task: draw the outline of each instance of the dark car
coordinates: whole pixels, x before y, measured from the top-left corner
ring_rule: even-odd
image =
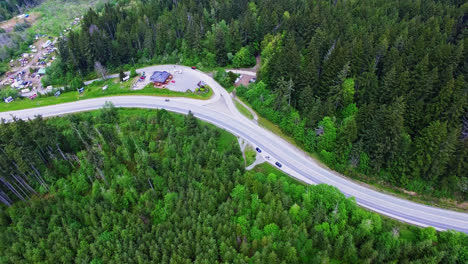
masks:
[[[274,164],[280,168],[282,167],[282,164],[278,162],[274,162],[276,163]]]
[[[198,68],[194,66],[190,67],[195,70],[196,69]]]
[[[257,146],[256,148],[256,151],[259,153],[263,152],[261,150],[261,148],[260,150]]]
[[[169,102],[171,100],[169,99],[165,99],[165,102]]]

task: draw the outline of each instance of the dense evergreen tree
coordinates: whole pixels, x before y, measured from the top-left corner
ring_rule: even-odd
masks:
[[[261,82],[236,91],[238,96],[246,98],[257,111],[280,126],[285,132],[292,135],[309,150],[318,151],[327,164],[341,172],[348,172],[361,167],[388,183],[426,194],[454,197],[466,201],[468,193],[461,183],[468,177],[468,172],[448,170],[454,160],[466,160],[465,152],[460,152],[466,145],[466,138],[463,134],[463,116],[468,110],[468,95],[466,91],[466,34],[461,33],[460,25],[466,22],[464,12],[467,6],[459,2],[443,1],[426,1],[421,5],[415,2],[377,1],[371,4],[346,1],[296,3],[292,1],[284,1],[295,7],[306,6],[293,11],[279,3],[273,4],[270,13],[271,21],[260,21],[259,28],[265,30],[262,45],[262,67],[259,75]],[[330,117],[338,131],[337,144],[332,148],[324,148],[322,144],[327,134],[316,133],[323,124],[319,124],[325,117]],[[288,127],[297,108],[305,125],[302,133],[294,132]],[[277,6],[281,6],[289,13],[288,26],[284,27],[278,16]],[[283,81],[293,79],[292,94],[278,91]],[[345,114],[350,104],[356,107],[352,120]],[[345,128],[358,131],[356,136],[346,135]],[[282,29],[275,32],[275,22]],[[359,160],[371,162],[360,165]],[[306,17],[302,25],[297,24]],[[259,1],[259,7],[266,1]],[[293,102],[289,105],[289,95]],[[260,13],[268,12],[261,8]]]
[[[465,234],[451,231],[437,233],[432,227],[423,229],[394,222],[358,207],[352,198],[347,198],[335,188],[326,185],[306,186],[284,175],[277,176],[269,166],[261,166],[252,171],[244,171],[242,156],[236,138],[226,132],[198,120],[191,114],[184,117],[161,110],[118,110],[108,103],[103,110],[47,120],[39,118],[27,122],[19,121],[0,125],[0,166],[2,170],[0,186],[0,263],[72,263],[76,262],[103,263],[111,262],[126,263],[301,263],[319,262],[374,263],[397,262],[464,263],[468,262],[468,238]],[[338,134],[352,142],[356,135],[344,135],[345,131],[335,130],[333,120],[327,116],[322,122],[327,140],[321,138],[318,145],[328,149],[333,142],[339,143]],[[434,123],[424,135],[447,124]],[[346,111],[347,120],[356,113],[350,106]],[[345,121],[344,127],[351,128],[353,121]]]
[[[337,131],[343,131],[342,126],[356,126],[357,136],[347,137],[323,154],[335,162],[328,164],[342,173],[360,167],[358,160],[370,158],[365,170],[394,185],[415,191],[466,200],[468,193],[459,182],[468,177],[467,171],[457,170],[455,175],[447,166],[453,167],[452,160],[462,161],[467,159],[464,149],[466,139],[463,135],[463,117],[468,111],[468,96],[466,92],[467,66],[466,4],[459,1],[440,1],[408,2],[379,0],[369,3],[337,0],[333,1],[197,1],[187,0],[173,1],[140,0],[131,2],[121,1],[106,5],[99,14],[94,10],[87,11],[79,32],[71,32],[59,45],[61,58],[51,71],[55,82],[71,82],[77,72],[83,76],[95,70],[95,61],[112,70],[143,64],[180,63],[210,67],[232,65],[239,67],[251,66],[253,54],[260,54],[263,62],[257,76],[260,82],[247,89],[237,88],[238,95],[247,98],[254,108],[306,146],[309,151],[323,151],[315,144],[322,141],[316,132],[319,122],[326,117],[333,118]],[[436,122],[444,124],[443,135],[429,160],[444,158],[438,163],[431,164],[434,174],[426,184],[429,188],[420,188],[428,162],[416,161],[420,147],[416,146],[427,129]],[[357,108],[351,121],[342,114],[352,104]],[[427,140],[439,136],[426,134]]]

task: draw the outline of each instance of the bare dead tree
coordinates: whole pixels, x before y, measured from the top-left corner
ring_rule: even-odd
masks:
[[[466,113],[462,120],[463,123],[462,126],[461,139],[464,140],[468,139],[468,113]]]
[[[98,75],[102,76],[103,81],[104,80],[107,79],[108,73],[106,68],[98,61],[96,61],[94,65],[96,71]]]
[[[152,182],[151,184],[151,180],[149,178],[147,179],[150,186],[154,193],[154,190],[155,192]]]
[[[92,35],[95,33],[93,32],[98,32],[99,30],[99,29],[95,24],[91,24],[89,28],[89,34]]]

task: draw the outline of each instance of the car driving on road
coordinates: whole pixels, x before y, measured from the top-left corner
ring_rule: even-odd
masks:
[[[256,147],[256,151],[259,153],[261,153],[262,152],[260,148]]]

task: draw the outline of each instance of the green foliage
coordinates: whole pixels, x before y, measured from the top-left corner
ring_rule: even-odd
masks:
[[[291,136],[310,151],[316,151],[332,168],[359,177],[353,170],[357,168],[359,172],[373,173],[364,179],[405,188],[425,194],[466,200],[465,175],[459,168],[466,168],[467,151],[462,151],[466,144],[462,137],[463,117],[468,100],[467,94],[462,92],[466,86],[466,53],[462,53],[465,41],[461,30],[453,30],[462,27],[463,12],[455,3],[449,2],[426,1],[424,11],[415,3],[409,2],[402,6],[396,1],[379,0],[373,5],[366,5],[352,1],[336,3],[322,3],[319,8],[309,2],[294,11],[279,3],[271,4],[268,16],[260,16],[258,20],[259,29],[262,34],[261,48],[262,66],[259,72],[259,82],[247,89],[237,88],[237,95],[245,99],[261,115],[279,126],[284,133]],[[318,136],[313,132],[326,117],[332,118],[335,132]],[[259,12],[265,14],[265,1],[259,1]],[[442,13],[449,24],[439,19]],[[428,154],[423,147],[430,146]],[[363,20],[363,9],[367,15]],[[284,9],[274,9],[280,5]]]
[[[17,23],[16,25],[15,23],[14,30],[16,32],[20,32],[24,31],[31,26],[29,23]]]
[[[254,163],[256,159],[257,152],[251,147],[250,146],[246,146],[246,148],[244,150],[245,159],[246,163],[246,166],[248,166]]]
[[[239,112],[245,116],[250,119],[253,119],[253,115],[246,107],[236,100],[234,100],[234,103]]]
[[[132,78],[138,76],[138,72],[137,74],[136,69],[134,66],[132,69],[131,67],[130,74],[131,79]]]
[[[85,86],[83,80],[81,78],[77,77],[76,77],[71,81],[70,86],[71,89],[76,91],[77,90]]]
[[[18,90],[10,88],[8,88],[0,90],[0,99],[2,99],[10,97],[10,96],[15,99],[19,96]]]
[[[324,117],[322,121],[318,124],[323,130],[323,134],[318,137],[317,142],[317,149],[320,150],[332,151],[333,150],[335,146],[336,136],[336,128],[333,120],[329,117]]]
[[[346,78],[342,85],[343,93],[343,97],[344,105],[348,105],[353,102],[353,100],[355,92],[355,83],[354,79],[350,78]]]
[[[4,183],[0,184],[1,195],[12,200],[13,206],[0,205],[0,261],[8,263],[66,262],[107,263],[131,263],[137,261],[147,263],[216,263],[303,263],[332,261],[349,263],[426,262],[428,258],[434,263],[463,263],[467,261],[468,235],[451,231],[438,233],[432,228],[421,229],[403,224],[399,224],[358,207],[352,198],[348,199],[335,188],[328,185],[304,186],[266,164],[259,166],[257,171],[245,172],[240,149],[235,137],[208,124],[162,110],[126,110],[107,105],[103,110],[64,117],[7,123],[0,126],[0,162],[3,169],[12,173],[1,180],[15,183],[14,175],[29,185],[15,185],[16,194]],[[42,189],[43,194],[34,194],[34,190]]]
[[[233,58],[233,66],[236,68],[250,67],[255,65],[256,61],[256,60],[252,53],[251,52],[249,47],[242,47],[235,55]]]

